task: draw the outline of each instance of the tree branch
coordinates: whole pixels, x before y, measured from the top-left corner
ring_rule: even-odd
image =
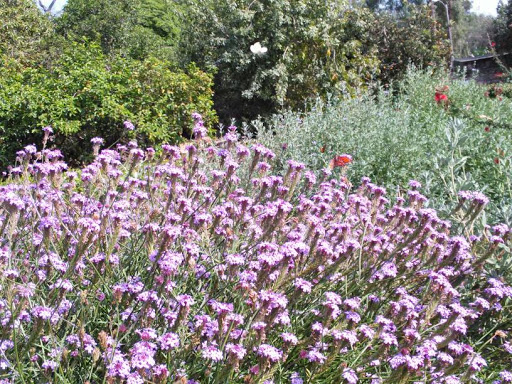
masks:
[[[38,3],[39,5],[45,13],[51,12],[52,9],[56,2],[56,0],[52,0],[52,1],[49,6],[45,6],[42,2],[42,0],[38,0]]]

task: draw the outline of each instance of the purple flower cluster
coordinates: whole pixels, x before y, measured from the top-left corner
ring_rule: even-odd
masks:
[[[194,138],[197,139],[201,139],[206,137],[207,133],[207,129],[204,124],[203,118],[202,117],[200,113],[194,112],[192,115],[194,121],[193,134]]]
[[[35,146],[27,146],[19,155],[22,165],[0,189],[0,282],[3,292],[0,302],[0,378],[18,377],[20,365],[33,372],[35,381],[53,381],[64,373],[73,382],[87,375],[106,377],[106,382],[204,382],[206,375],[217,375],[217,382],[253,383],[289,380],[294,383],[325,381],[325,376],[336,382],[407,382],[458,383],[483,374],[492,361],[487,361],[468,340],[473,332],[481,333],[488,319],[502,312],[512,290],[501,278],[487,276],[483,266],[509,242],[511,230],[503,224],[490,229],[491,235],[469,238],[450,234],[450,224],[424,205],[427,199],[417,191],[422,185],[411,181],[411,192],[391,206],[384,190],[367,179],[353,192],[346,183],[307,171],[302,163],[290,161],[282,175],[271,174],[275,154],[258,143],[249,148],[239,142],[233,127],[219,149],[202,140],[182,148],[164,144],[161,157],[152,149],[143,150],[133,141],[114,150],[99,151],[102,139],[93,139],[96,155],[93,162],[78,172],[69,172],[57,152],[42,151],[40,157]],[[481,193],[461,193],[461,200],[475,216],[487,202]],[[205,133],[200,115],[194,115],[194,135],[200,139]],[[499,382],[512,382],[510,372],[502,371]],[[500,350],[512,349],[505,339]]]

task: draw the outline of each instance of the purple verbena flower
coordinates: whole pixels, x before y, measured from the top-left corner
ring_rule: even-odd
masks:
[[[206,345],[202,347],[201,354],[203,358],[211,360],[215,362],[221,361],[223,358],[222,352],[214,345]]]
[[[99,146],[103,144],[104,144],[104,139],[99,137],[93,137],[95,138],[91,139],[91,143],[95,146]]]
[[[129,120],[125,120],[123,124],[125,129],[128,131],[133,131],[135,128],[134,124]]]
[[[353,369],[346,367],[348,368],[344,368],[342,375],[343,379],[348,383],[351,384],[355,384],[358,382],[358,378],[356,373]]]
[[[261,344],[257,349],[257,354],[262,357],[269,359],[272,362],[276,362],[280,360],[282,356],[282,351],[281,351],[273,346],[268,344]]]
[[[246,354],[246,348],[239,344],[237,344],[227,343],[225,348],[227,352],[231,354],[237,358],[238,360],[242,360]]]

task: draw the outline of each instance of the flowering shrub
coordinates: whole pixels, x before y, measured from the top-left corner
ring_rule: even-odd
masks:
[[[18,153],[18,165],[12,169],[10,182],[0,188],[0,266],[1,301],[0,377],[4,382],[53,381],[125,383],[164,382],[212,383],[337,382],[403,383],[407,382],[450,383],[467,382],[473,377],[489,378],[486,367],[501,365],[509,344],[492,342],[494,359],[485,360],[483,342],[469,343],[467,336],[485,330],[500,330],[500,315],[512,292],[498,277],[488,278],[482,266],[508,242],[512,229],[500,224],[483,236],[451,237],[449,222],[439,219],[434,210],[423,208],[426,198],[418,191],[419,183],[413,181],[407,196],[390,205],[385,190],[366,179],[353,193],[345,183],[336,179],[338,168],[313,173],[298,162],[290,160],[282,176],[270,173],[275,153],[258,143],[249,148],[237,141],[236,129],[232,126],[218,147],[209,146],[202,138],[201,116],[195,115],[197,141],[183,149],[163,144],[161,157],[151,148],[143,150],[133,141],[114,150],[99,151],[92,163],[77,172],[68,170],[59,151],[28,146]],[[472,217],[480,213],[488,200],[478,192],[462,192],[459,208]],[[103,142],[97,137],[92,143],[96,152]],[[509,382],[504,370],[502,382]]]

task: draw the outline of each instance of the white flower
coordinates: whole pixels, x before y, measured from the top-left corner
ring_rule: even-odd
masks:
[[[256,42],[256,43],[250,46],[250,49],[253,54],[263,54],[267,52],[268,50],[268,48],[261,45],[260,42]]]

